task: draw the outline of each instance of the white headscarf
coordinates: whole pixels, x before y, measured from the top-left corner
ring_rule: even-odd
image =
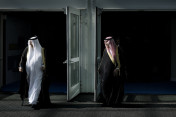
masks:
[[[41,68],[42,62],[42,55],[41,50],[42,48],[38,40],[39,39],[37,39],[33,40],[28,40],[28,47],[27,60],[26,64],[27,70],[28,75],[32,74],[30,72],[34,70],[34,69],[37,70],[39,69],[37,68]],[[30,45],[30,41],[32,42],[33,47]],[[41,71],[40,69],[39,71]]]
[[[28,49],[26,65],[26,71],[28,76],[29,88],[29,93],[28,91],[29,97],[29,103],[32,104],[36,104],[40,93],[41,88],[41,84],[43,72],[41,68],[42,68],[42,54],[41,50],[42,48],[37,38],[38,37],[32,37],[32,39],[31,37],[29,41],[28,39]],[[32,42],[33,48],[30,44],[30,40]]]
[[[116,53],[116,49],[117,45],[115,43],[114,39],[110,36],[108,37],[106,37],[104,41],[105,46],[107,51],[111,54],[113,61],[114,61],[118,62],[116,61],[117,57],[116,59],[117,56]]]

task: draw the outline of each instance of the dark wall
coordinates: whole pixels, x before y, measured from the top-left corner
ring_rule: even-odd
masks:
[[[41,45],[45,48],[46,52],[47,68],[47,72],[50,78],[51,78],[55,81],[66,81],[67,75],[66,68],[66,64],[62,64],[64,63],[62,62],[66,60],[66,15],[63,13],[65,12],[7,12],[9,13],[4,13],[8,16],[19,18],[23,21],[28,23],[29,26],[30,24],[30,30],[29,30],[28,34],[22,37],[19,37],[19,46],[22,52],[27,45],[27,42],[30,37],[36,35],[37,35]],[[28,28],[29,28],[29,27],[25,27]]]
[[[36,13],[35,15],[36,19],[37,20],[33,21],[32,30],[33,34],[39,35],[38,36],[40,41],[47,51],[47,55],[48,71],[49,75],[55,80],[60,81],[66,81],[67,75],[66,69],[66,64],[63,64],[63,63],[66,59],[66,16],[63,12],[59,13],[58,12],[56,13]]]
[[[112,35],[117,39],[118,37],[120,40],[120,45],[124,52],[123,53],[124,56],[123,61],[125,63],[127,74],[127,81],[159,81],[170,80],[171,56],[171,23],[171,17],[176,13],[166,12],[108,12],[108,11],[102,13],[102,39],[107,36]],[[102,47],[104,47],[104,45],[102,42]]]

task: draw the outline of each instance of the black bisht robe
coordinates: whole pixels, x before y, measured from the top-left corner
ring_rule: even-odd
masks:
[[[23,71],[24,72],[20,72],[21,74],[20,86],[19,91],[20,96],[23,101],[26,98],[28,98],[28,92],[29,86],[27,80],[26,65],[27,57],[28,47],[26,47],[23,52],[21,58],[19,65],[20,66],[22,67]],[[41,89],[40,94],[38,99],[40,106],[46,107],[50,105],[51,104],[50,100],[49,91],[49,87],[50,81],[48,77],[46,69],[47,69],[47,64],[46,64],[45,69],[43,75],[41,86]],[[44,57],[46,58],[45,55],[46,57],[46,53],[44,50]],[[46,63],[46,59],[45,60]]]
[[[106,49],[105,48],[103,55],[98,71],[99,72],[101,85],[100,84],[101,89],[100,100],[103,101],[104,105],[109,106],[114,106],[120,104],[120,103],[123,99],[124,91],[124,83],[122,78],[119,74],[119,70],[118,72],[113,70],[115,70],[117,66],[114,65],[111,60],[108,54]]]

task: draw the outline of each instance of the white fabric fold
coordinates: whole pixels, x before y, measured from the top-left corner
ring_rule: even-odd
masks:
[[[39,95],[41,90],[41,84],[42,80],[43,72],[41,68],[42,68],[42,55],[41,50],[42,48],[38,40],[38,39],[34,40],[30,40],[28,42],[28,51],[27,55],[26,70],[28,77],[29,89],[28,93],[29,103],[32,104],[37,104]],[[32,42],[33,46],[33,47],[30,45],[30,41]]]

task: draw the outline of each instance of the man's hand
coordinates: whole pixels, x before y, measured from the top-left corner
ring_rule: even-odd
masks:
[[[23,71],[22,67],[19,67],[19,72],[23,72]]]
[[[45,66],[43,64],[42,66],[42,70],[44,71],[45,70]]]
[[[116,68],[113,73],[115,77],[116,76],[119,76],[120,74],[120,69],[118,68]]]

